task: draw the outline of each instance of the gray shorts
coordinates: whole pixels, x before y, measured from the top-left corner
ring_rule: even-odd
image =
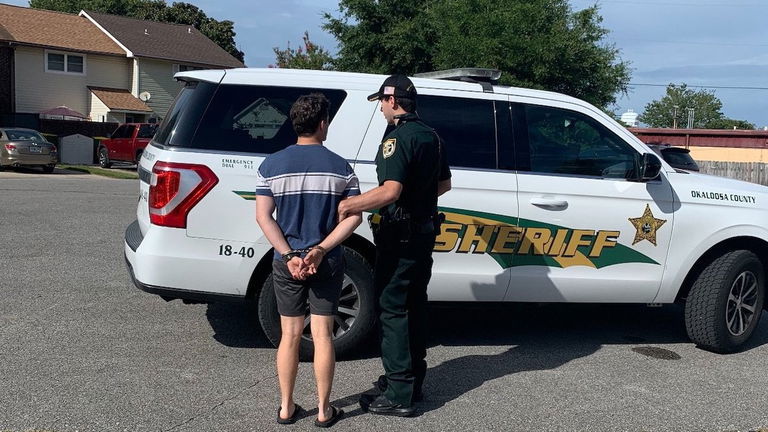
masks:
[[[273,260],[273,285],[277,301],[279,315],[292,317],[305,315],[307,298],[309,300],[310,314],[330,316],[335,314],[337,310],[344,277],[343,255],[333,256],[325,257],[321,263],[316,274],[310,276],[304,281],[295,280],[291,275],[285,262],[281,260]]]

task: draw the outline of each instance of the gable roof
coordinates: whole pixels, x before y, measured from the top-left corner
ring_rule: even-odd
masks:
[[[83,52],[125,56],[126,52],[87,19],[78,15],[10,5],[0,3],[0,41],[18,43],[16,44]]]
[[[145,57],[172,61],[183,63],[224,67],[244,67],[242,63],[190,25],[170,24],[124,17],[83,10],[80,15],[90,19],[116,40],[136,57]]]

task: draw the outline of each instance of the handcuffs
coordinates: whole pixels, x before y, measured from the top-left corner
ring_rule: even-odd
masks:
[[[308,253],[313,250],[319,250],[323,255],[327,255],[327,250],[320,245],[316,245],[306,249],[292,249],[281,255],[282,258],[285,263],[288,263],[292,258],[297,257],[301,257],[302,254]]]

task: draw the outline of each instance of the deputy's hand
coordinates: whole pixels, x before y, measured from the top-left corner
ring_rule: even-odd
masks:
[[[307,275],[312,275],[316,274],[324,256],[324,252],[319,249],[313,249],[308,252],[303,261],[305,265]]]
[[[338,211],[338,222],[340,222],[346,218],[351,213],[349,210],[349,206],[347,202],[347,200],[343,200],[339,203],[337,213]]]
[[[303,259],[299,257],[293,257],[287,262],[287,266],[289,271],[294,279],[299,280],[305,280],[307,276],[307,269]]]

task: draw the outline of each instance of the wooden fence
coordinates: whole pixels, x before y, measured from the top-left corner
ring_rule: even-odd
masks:
[[[697,161],[701,173],[736,179],[768,186],[768,164],[756,162],[732,162],[710,161]]]

